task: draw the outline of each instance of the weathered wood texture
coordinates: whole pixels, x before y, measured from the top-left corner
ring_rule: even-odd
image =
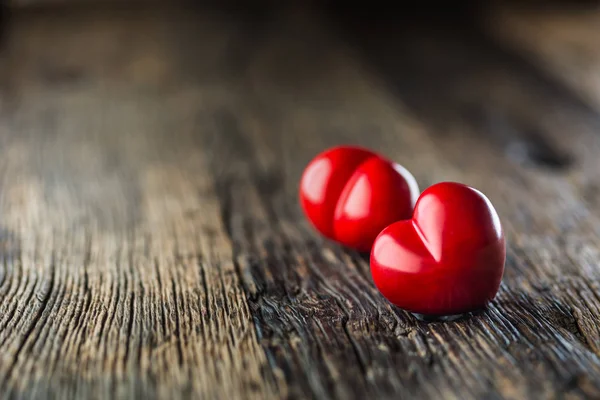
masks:
[[[367,26],[353,18],[293,8],[237,13],[203,9],[131,8],[17,11],[10,22],[3,50],[0,132],[0,256],[0,395],[9,398],[204,398],[208,399],[333,398],[527,399],[531,398],[600,398],[600,157],[598,114],[495,41],[462,27],[378,20]],[[359,143],[381,151],[413,171],[422,188],[442,180],[458,180],[483,190],[497,207],[508,236],[508,260],[501,292],[485,312],[457,322],[424,324],[388,304],[374,288],[365,258],[321,239],[305,222],[296,201],[296,185],[304,165],[321,149],[339,143]]]

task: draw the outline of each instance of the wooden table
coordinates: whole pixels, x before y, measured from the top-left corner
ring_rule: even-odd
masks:
[[[142,398],[269,399],[274,398],[405,399],[491,399],[600,398],[600,75],[598,11],[536,11],[504,9],[470,20],[445,23],[384,13],[388,18],[288,6],[240,11],[183,7],[114,5],[22,9],[14,11],[6,29],[1,56],[0,165],[0,395],[7,398]],[[423,323],[386,302],[374,287],[366,258],[322,239],[308,226],[297,204],[297,182],[304,166],[320,150],[339,143],[362,144],[382,152],[412,170],[422,189],[441,180],[461,181],[486,192],[501,216],[509,243],[505,276],[499,294],[485,312],[451,323]]]

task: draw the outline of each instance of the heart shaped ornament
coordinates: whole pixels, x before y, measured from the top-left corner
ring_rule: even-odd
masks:
[[[504,234],[498,215],[488,198],[476,189],[455,182],[442,182],[432,186],[423,192],[417,201],[412,219],[397,222],[390,225],[377,236],[371,252],[371,270],[374,283],[382,294],[394,305],[421,316],[433,317],[454,316],[484,308],[496,295],[503,276],[506,253]]]
[[[305,214],[314,227],[324,236],[345,246],[364,252],[369,252],[376,237],[386,226],[398,220],[410,218],[419,193],[417,184],[413,176],[403,167],[370,150],[354,146],[338,146],[327,150],[316,156],[305,169],[300,182],[300,202]]]

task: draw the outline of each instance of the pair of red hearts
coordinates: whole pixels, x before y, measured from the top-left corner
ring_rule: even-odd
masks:
[[[302,208],[314,227],[326,237],[362,252],[371,251],[371,271],[375,285],[390,302],[408,311],[429,316],[444,316],[461,314],[483,308],[497,293],[503,275],[506,251],[504,236],[498,215],[489,200],[480,192],[466,185],[450,182],[437,183],[420,194],[415,178],[403,167],[370,150],[352,146],[340,146],[328,150],[315,157],[305,170],[300,182],[300,197]]]

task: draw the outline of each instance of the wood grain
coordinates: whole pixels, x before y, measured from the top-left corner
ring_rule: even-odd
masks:
[[[454,27],[428,28],[427,24],[357,23],[355,16],[334,16],[304,7],[261,8],[243,12],[196,8],[120,7],[17,11],[12,18],[3,56],[2,109],[0,121],[1,216],[0,315],[0,391],[6,398],[345,398],[446,398],[451,399],[600,398],[600,255],[597,244],[600,213],[597,116],[502,48]],[[339,143],[359,143],[383,152],[413,171],[422,188],[443,180],[458,180],[485,191],[499,211],[509,239],[508,260],[501,292],[485,312],[451,323],[423,323],[386,302],[373,287],[366,258],[320,238],[306,223],[296,201],[297,181],[305,165],[321,149]]]

